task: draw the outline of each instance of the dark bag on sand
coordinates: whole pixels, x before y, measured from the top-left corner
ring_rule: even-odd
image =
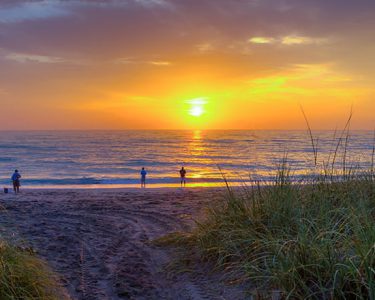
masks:
[[[8,188],[4,188],[4,192],[6,195],[9,191]]]

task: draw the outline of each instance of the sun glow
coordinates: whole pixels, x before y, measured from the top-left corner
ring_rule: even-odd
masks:
[[[188,111],[191,116],[198,117],[202,116],[205,112],[204,107],[205,104],[207,104],[207,98],[200,97],[202,98],[197,98],[186,101],[189,105],[190,103],[190,107],[189,111]]]
[[[204,112],[202,107],[200,106],[195,106],[191,108],[189,112],[190,115],[197,117],[201,116]]]

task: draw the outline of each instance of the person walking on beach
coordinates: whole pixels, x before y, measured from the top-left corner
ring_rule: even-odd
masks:
[[[180,171],[178,172],[180,172],[181,186],[181,187],[184,186],[185,188],[186,184],[186,171],[183,166]]]
[[[141,188],[145,188],[146,186],[146,177],[147,173],[144,167],[143,166],[140,175],[141,173]]]
[[[15,193],[19,193],[20,187],[20,180],[21,176],[18,170],[15,170],[15,171],[12,176],[11,179],[13,183],[13,188]]]

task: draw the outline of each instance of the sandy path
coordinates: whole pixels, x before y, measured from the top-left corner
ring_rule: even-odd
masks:
[[[0,200],[6,211],[1,213],[0,225],[4,228],[0,233],[4,236],[18,241],[25,240],[39,253],[62,278],[63,283],[73,299],[229,299],[245,299],[239,290],[220,283],[218,276],[200,273],[169,276],[164,267],[174,259],[173,250],[152,246],[150,241],[167,233],[184,230],[193,225],[192,219],[202,214],[202,209],[208,203],[221,198],[223,194],[216,189],[152,189],[148,190],[56,190],[24,191],[19,195],[1,195]]]

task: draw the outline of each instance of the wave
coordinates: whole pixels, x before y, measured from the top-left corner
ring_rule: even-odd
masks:
[[[0,162],[11,162],[16,160],[13,158],[4,157],[0,157]]]

